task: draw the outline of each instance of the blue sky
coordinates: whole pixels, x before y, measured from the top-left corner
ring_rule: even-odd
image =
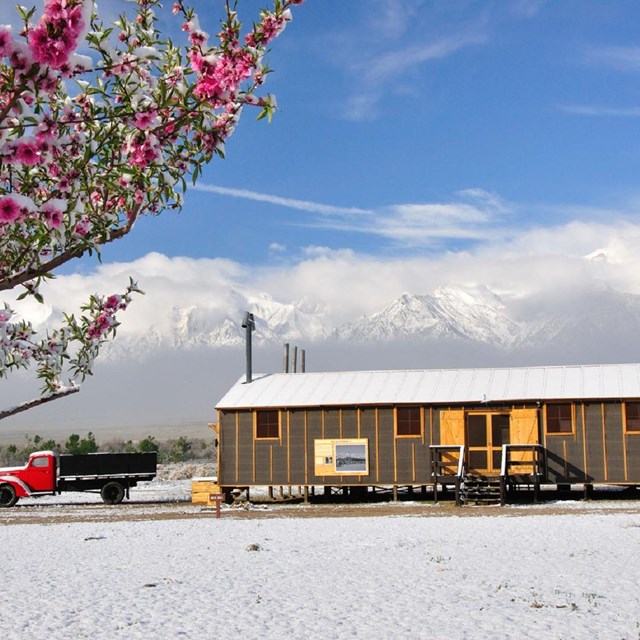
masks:
[[[640,6],[635,2],[503,0],[499,2],[446,1],[307,0],[273,48],[268,90],[276,94],[281,110],[271,124],[258,123],[248,110],[227,147],[227,159],[210,164],[199,187],[188,194],[183,214],[144,221],[130,238],[107,249],[105,260],[131,260],[153,249],[170,256],[225,257],[250,266],[299,261],[309,246],[351,250],[383,259],[411,254],[466,250],[497,237],[506,239],[527,229],[559,225],[572,220],[637,219],[640,124]],[[240,2],[240,14],[256,3]]]

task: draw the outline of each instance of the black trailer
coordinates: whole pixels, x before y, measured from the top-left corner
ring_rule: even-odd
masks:
[[[95,453],[80,455],[68,455],[64,454],[59,456],[58,465],[57,491],[99,491],[104,502],[108,504],[119,504],[125,497],[129,498],[129,489],[136,486],[138,482],[151,481],[156,476],[157,466],[157,452],[147,453]]]

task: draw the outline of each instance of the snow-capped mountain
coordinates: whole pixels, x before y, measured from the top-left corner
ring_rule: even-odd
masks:
[[[448,337],[493,344],[506,347],[517,341],[521,332],[519,326],[508,316],[505,306],[499,297],[486,288],[463,289],[459,288],[437,288],[432,295],[413,295],[405,293],[380,312],[345,325],[337,329],[337,338],[347,340],[386,340]]]
[[[291,343],[320,345],[324,342],[362,344],[401,342],[427,343],[444,340],[455,343],[485,345],[507,352],[516,349],[558,348],[578,353],[586,346],[615,344],[624,352],[625,345],[633,344],[640,333],[640,296],[625,294],[603,287],[579,303],[566,299],[556,302],[544,300],[507,300],[486,287],[441,287],[429,294],[403,294],[381,310],[337,326],[332,325],[328,308],[303,300],[296,303],[281,303],[264,294],[238,295],[234,301],[236,308],[224,315],[217,310],[193,306],[172,309],[170,313],[171,334],[153,326],[142,336],[120,336],[110,350],[112,358],[123,352],[147,353],[162,348],[188,349],[202,346],[211,348],[243,345],[246,331],[240,326],[245,310],[254,314],[257,326],[252,338],[259,345]]]

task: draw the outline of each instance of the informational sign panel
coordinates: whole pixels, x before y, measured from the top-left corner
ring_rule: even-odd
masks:
[[[357,438],[359,439],[318,439],[314,440],[315,475],[322,476],[349,475],[369,475],[368,439]]]

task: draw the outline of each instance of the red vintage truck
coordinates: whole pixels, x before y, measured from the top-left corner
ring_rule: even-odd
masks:
[[[129,489],[141,481],[150,481],[155,477],[157,468],[157,453],[97,453],[78,455],[63,454],[59,455],[51,451],[39,451],[31,454],[27,463],[21,467],[0,468],[0,507],[13,507],[20,498],[35,496],[59,494],[64,491],[99,492],[104,502],[108,504],[119,504],[125,497],[129,498]]]

